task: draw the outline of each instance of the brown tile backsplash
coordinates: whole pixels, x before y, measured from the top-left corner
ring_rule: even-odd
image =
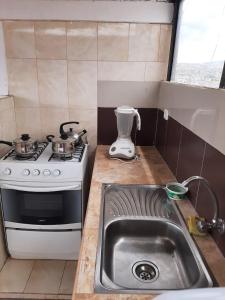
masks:
[[[98,144],[107,145],[111,144],[116,140],[117,136],[117,132],[116,117],[114,113],[115,108],[103,107],[98,107],[98,131],[97,138]],[[154,144],[156,124],[157,114],[157,109],[153,108],[138,108],[141,117],[142,127],[140,132],[137,131],[136,140],[136,145],[145,145],[145,146]],[[133,127],[132,134],[132,140],[135,141],[135,127]]]
[[[196,175],[200,175],[201,173],[202,164],[205,146],[205,142],[189,130],[184,127],[183,128],[182,136],[180,144],[180,151],[176,176],[179,182],[181,182],[191,176]],[[199,182],[193,182],[189,188],[190,194],[190,199],[195,206]]]
[[[178,158],[179,154],[181,137],[183,129],[181,125],[176,121],[172,118],[169,118],[168,122],[167,123],[166,137],[165,150],[165,160],[169,166],[174,175],[176,176],[177,172],[178,162]]]
[[[225,220],[225,203],[224,199],[225,191],[224,177],[225,173],[225,156],[217,150],[211,146],[207,144],[206,146],[205,157],[202,172],[202,176],[207,179],[215,192],[218,198],[219,204],[219,216]],[[208,219],[212,219],[214,212],[212,200],[203,184],[200,184],[200,187],[197,202],[197,209],[200,215],[204,216]],[[225,237],[214,233],[214,238],[218,243],[225,256]]]
[[[157,119],[157,124],[156,139],[155,143],[158,150],[163,157],[164,157],[165,153],[166,137],[167,126],[167,122],[163,117],[163,112],[160,110],[158,110]]]
[[[177,178],[178,182],[181,182],[187,178],[194,175],[200,175],[207,179],[218,197],[219,207],[219,216],[225,220],[225,203],[224,199],[225,189],[224,181],[225,169],[225,156],[200,138],[192,132],[170,117],[168,121],[163,120],[163,113],[160,109],[158,112],[156,146],[174,174]],[[213,216],[213,207],[212,202],[206,189],[203,184],[193,183],[190,188],[189,198],[192,202],[200,216],[204,217],[207,219],[211,220]],[[219,235],[213,232],[213,236],[224,256],[225,256],[225,235]]]

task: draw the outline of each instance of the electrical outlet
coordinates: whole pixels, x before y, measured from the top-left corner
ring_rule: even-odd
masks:
[[[164,109],[164,119],[167,120],[168,120],[169,116],[169,111],[166,109]]]

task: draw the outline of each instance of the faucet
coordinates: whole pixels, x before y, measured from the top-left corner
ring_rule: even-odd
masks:
[[[198,220],[197,225],[199,231],[202,232],[206,232],[210,230],[216,230],[218,233],[223,234],[225,230],[225,225],[224,220],[218,217],[219,207],[218,201],[217,197],[215,193],[210,186],[209,182],[204,178],[200,176],[193,176],[184,181],[182,183],[183,186],[187,186],[191,183],[196,180],[200,180],[204,184],[208,191],[213,202],[214,209],[214,213],[213,217],[211,221],[202,220]]]

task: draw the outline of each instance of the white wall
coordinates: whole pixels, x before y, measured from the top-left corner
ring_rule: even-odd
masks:
[[[162,109],[169,109],[169,115],[172,117],[184,126],[192,131],[211,145],[224,154],[225,154],[225,89],[220,89],[206,88],[195,86],[166,82],[161,82],[158,107]]]
[[[6,62],[5,45],[4,41],[3,30],[2,22],[0,22],[0,96],[7,95],[8,95],[8,80]]]
[[[34,20],[83,20],[115,22],[130,22],[153,23],[171,23],[173,15],[173,4],[171,3],[157,2],[153,0],[151,1],[75,1],[59,0],[55,1],[51,0],[0,0],[0,19],[7,20],[5,19],[27,20],[25,19]]]

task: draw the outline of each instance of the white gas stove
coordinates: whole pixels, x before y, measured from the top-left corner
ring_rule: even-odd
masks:
[[[37,152],[31,157],[26,159],[17,156],[13,149],[0,159],[0,182],[3,219],[5,230],[8,250],[10,255],[15,258],[36,259],[74,259],[78,258],[80,244],[82,225],[84,218],[85,205],[84,192],[84,181],[87,163],[88,153],[88,145],[84,144],[76,147],[74,153],[68,157],[57,156],[52,153],[52,148],[51,143],[42,142],[38,144]]]

